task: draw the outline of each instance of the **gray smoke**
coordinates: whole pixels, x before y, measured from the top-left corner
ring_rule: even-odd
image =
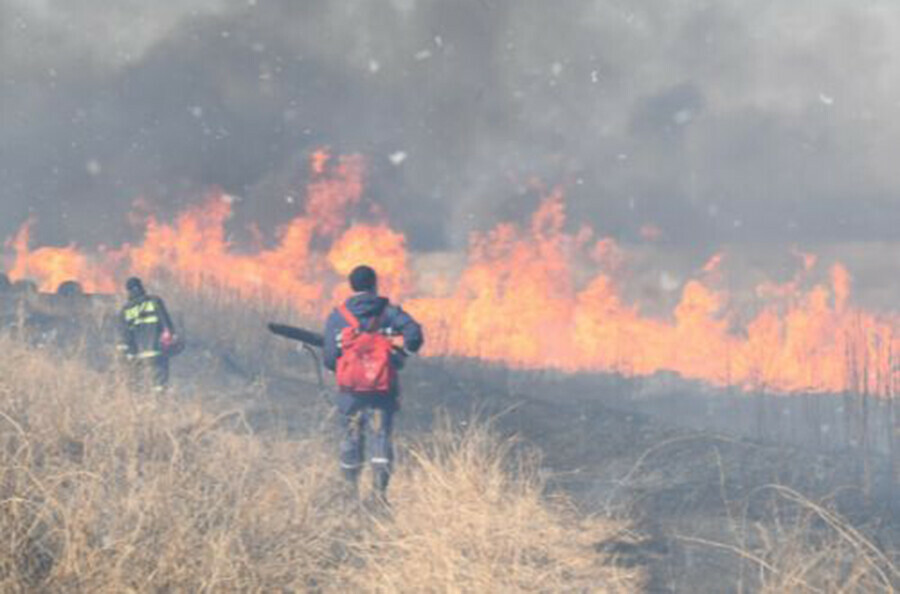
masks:
[[[900,145],[900,52],[900,6],[892,0],[796,0],[792,2],[700,0],[388,0],[183,0],[176,2],[73,0],[0,0],[0,238],[8,235],[32,214],[40,220],[35,233],[41,242],[115,243],[131,236],[126,214],[138,196],[167,213],[197,201],[207,187],[218,186],[241,198],[238,219],[270,229],[299,211],[308,151],[325,144],[340,152],[360,152],[371,159],[369,198],[381,204],[418,250],[461,246],[470,230],[529,212],[538,199],[532,180],[565,185],[573,218],[622,239],[635,239],[643,225],[655,224],[669,242],[698,246],[732,242],[818,242],[896,239],[900,205],[893,197],[900,178],[894,148]]]

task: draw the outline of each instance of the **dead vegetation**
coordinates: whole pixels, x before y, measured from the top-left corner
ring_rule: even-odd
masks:
[[[673,531],[666,525],[650,540],[632,525],[635,514],[585,516],[560,494],[549,494],[536,451],[500,437],[488,422],[460,423],[460,414],[438,416],[432,431],[403,446],[400,468],[391,490],[393,514],[374,514],[344,496],[335,468],[334,445],[323,433],[260,431],[229,398],[202,390],[231,360],[244,367],[238,375],[248,396],[266,400],[265,377],[275,360],[291,349],[259,332],[272,317],[297,322],[286,307],[258,306],[213,288],[211,294],[165,289],[173,308],[192,320],[188,332],[196,363],[213,362],[188,394],[153,397],[129,392],[119,377],[90,370],[78,356],[59,358],[51,348],[35,348],[8,336],[0,340],[0,592],[633,592],[652,587],[654,563],[670,563],[677,547],[650,550],[646,545],[665,542],[730,559],[710,581],[728,592],[894,592],[900,579],[895,556],[829,505],[781,485],[751,486],[739,498],[721,488],[722,509],[708,510],[702,521],[717,525],[715,530]],[[625,476],[645,486],[656,476],[644,461],[679,449],[654,434],[652,449],[639,457]],[[701,481],[690,465],[704,462],[692,454],[690,464],[663,456],[672,473],[665,480]],[[692,485],[689,494],[720,491],[715,479]],[[108,319],[99,313],[91,318],[94,335],[107,333]],[[556,435],[574,427],[571,419],[553,425]],[[440,372],[453,377],[466,375],[452,365]],[[729,478],[720,461],[720,483]],[[433,406],[433,398],[409,406]]]
[[[681,535],[676,538],[687,544],[727,552],[739,561],[738,572],[734,579],[736,591],[757,591],[768,594],[793,592],[804,593],[893,593],[900,582],[900,570],[893,559],[873,540],[836,511],[828,502],[815,502],[792,489],[779,485],[767,485],[753,491],[728,517],[727,526],[731,539],[719,541],[693,536]],[[764,515],[749,511],[761,498],[765,511]]]
[[[615,559],[598,553],[598,545],[616,536],[618,527],[609,520],[580,516],[563,497],[546,498],[536,454],[515,453],[514,441],[498,441],[482,422],[455,429],[449,417],[439,416],[433,436],[407,448],[408,459],[395,500],[398,511],[392,522],[374,523],[362,542],[367,552],[361,556],[373,559],[360,581],[353,581],[354,590],[433,592],[586,592],[609,591],[632,592],[643,582],[641,572],[617,567]]]
[[[242,412],[207,408],[200,399],[132,394],[116,377],[87,370],[77,359],[65,360],[4,337],[0,349],[0,592],[109,592],[510,592],[635,591],[642,576],[618,567],[592,545],[616,534],[617,523],[580,517],[561,497],[548,497],[531,458],[495,437],[483,423],[461,429],[446,422],[434,435],[405,449],[405,461],[392,489],[396,509],[390,517],[375,516],[341,495],[330,443],[321,436],[256,435],[244,420]]]

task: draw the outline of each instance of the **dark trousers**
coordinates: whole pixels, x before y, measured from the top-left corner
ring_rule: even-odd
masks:
[[[131,383],[132,389],[139,391],[147,391],[151,390],[159,392],[165,391],[168,386],[169,378],[169,358],[164,355],[157,355],[157,356],[142,358],[136,358],[131,361]]]
[[[340,464],[344,477],[355,486],[365,461],[367,441],[369,458],[373,474],[375,492],[384,496],[390,479],[394,454],[392,442],[393,418],[398,408],[396,398],[388,395],[361,396],[347,393],[339,393],[337,400],[342,437],[340,447]]]

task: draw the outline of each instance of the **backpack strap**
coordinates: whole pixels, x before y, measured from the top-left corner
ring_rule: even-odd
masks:
[[[345,320],[353,329],[358,331],[375,332],[380,329],[385,316],[385,312],[384,310],[377,316],[373,317],[369,328],[363,329],[359,320],[349,309],[344,302],[338,308],[339,312]]]
[[[345,320],[353,329],[358,330],[360,329],[360,323],[358,319],[354,316],[345,303],[339,306],[338,309],[339,312]]]

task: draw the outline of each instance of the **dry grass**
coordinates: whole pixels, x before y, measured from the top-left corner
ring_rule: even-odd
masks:
[[[62,360],[0,337],[0,591],[7,592],[424,592],[551,592],[635,590],[638,578],[606,564],[592,545],[613,535],[615,525],[578,517],[563,501],[547,498],[530,457],[516,454],[508,443],[497,441],[483,424],[460,431],[445,424],[433,437],[411,447],[393,488],[395,511],[391,519],[375,517],[342,499],[331,444],[321,436],[260,436],[247,426],[240,411],[204,410],[201,398],[191,402],[131,393],[116,378],[86,370],[77,360]]]
[[[0,369],[0,447],[0,533],[2,537],[0,584],[1,591],[27,591],[36,587],[65,592],[260,591],[280,587],[303,589],[328,571],[327,551],[343,528],[333,508],[325,448],[317,441],[265,442],[242,425],[240,412],[216,416],[192,404],[128,393],[120,382],[85,371],[75,362],[60,362],[6,342]]]
[[[409,460],[398,480],[395,501],[399,512],[392,522],[374,523],[362,541],[364,556],[372,560],[351,584],[361,590],[368,584],[383,592],[558,592],[636,591],[642,576],[612,568],[596,553],[597,545],[613,536],[611,522],[578,516],[563,498],[547,499],[535,455],[516,451],[514,442],[498,440],[479,422],[459,430],[443,415],[430,439],[408,448]]]
[[[756,490],[746,501],[747,506],[760,497],[764,497],[768,512],[762,517],[750,522],[746,508],[743,518],[730,518],[734,542],[717,542],[701,538],[682,536],[678,538],[688,543],[725,551],[734,554],[741,564],[734,581],[738,590],[758,591],[764,594],[799,593],[847,594],[854,593],[894,593],[900,583],[900,570],[893,559],[866,534],[825,503],[815,502],[792,489],[779,485],[768,485]]]
[[[790,521],[776,521],[768,528],[757,527],[760,543],[754,555],[768,561],[769,568],[758,564],[764,593],[797,592],[820,592],[839,593],[862,592],[894,592],[900,581],[900,570],[875,542],[826,504],[815,502],[791,489],[774,485],[767,488],[779,501],[781,509],[772,515],[777,520],[787,508]]]
[[[218,355],[239,364],[243,371],[251,374],[260,372],[273,357],[273,348],[282,341],[267,333],[267,324],[274,321],[304,325],[317,329],[323,321],[299,321],[295,310],[288,302],[279,300],[278,295],[250,297],[243,296],[235,291],[210,282],[198,288],[188,289],[171,280],[161,279],[151,279],[149,288],[163,296],[180,331],[184,332],[189,343],[193,346],[213,351]]]
[[[512,441],[499,439],[489,423],[475,421],[463,427],[440,415],[432,433],[401,448],[401,462],[391,489],[392,515],[373,515],[342,496],[332,442],[324,435],[255,434],[239,409],[223,409],[228,399],[200,391],[189,402],[172,396],[153,397],[129,392],[118,378],[87,370],[77,355],[63,359],[8,337],[0,337],[0,592],[580,592],[639,591],[646,583],[645,570],[619,567],[600,544],[618,541],[628,523],[582,516],[561,495],[548,496],[536,453]],[[727,551],[739,560],[717,580],[726,589],[769,592],[892,592],[900,579],[896,565],[871,540],[828,507],[778,485],[751,493],[742,514],[739,504],[727,501],[730,541],[681,537],[694,545]],[[241,382],[265,374],[286,346],[263,331],[265,322],[275,319],[302,324],[287,307],[248,301],[214,286],[205,291],[185,291],[160,283],[171,309],[190,322],[186,330],[192,346],[245,367]],[[109,330],[108,307],[91,309],[90,336],[105,336]],[[751,499],[756,510],[762,493],[771,505],[765,514],[749,513]],[[489,368],[472,380],[481,382],[505,372]],[[213,365],[200,375],[222,376]],[[89,339],[79,343],[88,355]]]

